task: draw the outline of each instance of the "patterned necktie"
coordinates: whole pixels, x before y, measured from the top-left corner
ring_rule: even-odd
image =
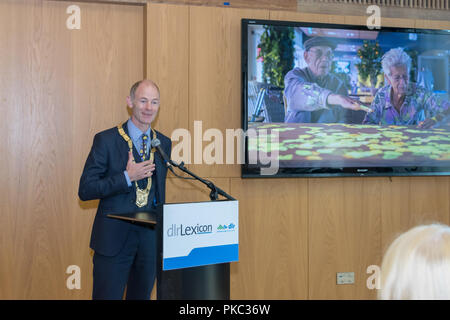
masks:
[[[143,134],[142,137],[142,146],[140,150],[140,155],[143,161],[145,161],[147,157],[147,148],[148,136],[145,134]]]

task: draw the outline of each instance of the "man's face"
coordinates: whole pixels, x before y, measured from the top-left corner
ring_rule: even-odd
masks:
[[[406,95],[409,78],[407,67],[403,65],[399,65],[401,66],[392,66],[390,69],[390,75],[386,75],[386,77],[393,90],[393,94],[398,96],[402,96]]]
[[[331,48],[327,46],[315,46],[304,52],[304,56],[305,60],[308,65],[309,69],[313,72],[314,75],[319,76],[323,76],[328,74],[331,69],[331,65],[333,57],[333,53]]]
[[[136,125],[141,128],[148,128],[155,118],[158,112],[160,103],[160,97],[158,91],[152,84],[147,82],[142,82],[136,90],[134,100],[131,100],[131,97],[128,97],[127,101],[129,106],[132,110],[132,114],[131,118]]]

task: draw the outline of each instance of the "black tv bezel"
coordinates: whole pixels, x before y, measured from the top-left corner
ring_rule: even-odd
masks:
[[[248,144],[247,137],[245,137],[245,163],[241,165],[241,178],[278,178],[301,177],[380,177],[403,176],[450,176],[450,167],[430,166],[413,166],[407,167],[403,166],[393,167],[349,167],[335,168],[331,167],[295,168],[279,168],[277,173],[273,175],[261,175],[259,167],[250,168],[248,164]],[[241,23],[241,112],[242,129],[247,133],[248,125],[248,121],[247,117],[248,111],[248,94],[247,90],[248,80],[248,25],[267,25],[293,27],[303,26],[317,28],[340,28],[350,30],[381,31],[390,32],[439,34],[450,35],[449,31],[436,29],[405,28],[395,27],[382,27],[379,29],[371,30],[364,26],[360,25],[355,25],[291,21],[256,19],[252,19],[242,18]]]

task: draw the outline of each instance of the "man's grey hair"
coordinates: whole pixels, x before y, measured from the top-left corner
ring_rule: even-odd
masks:
[[[138,82],[134,83],[130,89],[130,96],[131,100],[134,100],[135,98],[135,94],[137,89],[141,83],[146,82],[150,84],[155,87],[158,92],[159,95],[160,91],[159,88],[157,85],[154,81],[147,79],[143,79],[145,80],[136,81]]]
[[[407,53],[401,48],[399,47],[400,48],[395,48],[390,50],[383,55],[382,60],[382,64],[383,72],[389,76],[391,75],[391,67],[404,66],[406,66],[409,75],[409,73],[411,65],[411,59]]]

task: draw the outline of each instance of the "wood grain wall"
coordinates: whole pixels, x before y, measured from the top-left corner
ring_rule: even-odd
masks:
[[[95,133],[119,123],[128,117],[125,98],[132,82],[143,77],[144,45],[144,7],[117,5],[77,3],[81,9],[81,30],[70,30],[66,28],[68,2],[33,0],[0,0],[0,80],[1,134],[4,140],[1,149],[2,157],[0,169],[1,184],[0,245],[0,299],[89,299],[92,286],[92,268],[89,238],[97,201],[81,203],[77,196],[80,175]],[[72,264],[81,267],[81,290],[68,290],[66,286],[66,268]]]
[[[240,127],[240,18],[251,18],[346,23],[365,23],[365,17],[313,14],[273,10],[151,3],[145,6],[81,2],[82,30],[69,30],[65,27],[67,2],[36,0],[0,0],[0,104],[2,113],[0,131],[5,140],[0,168],[0,299],[90,299],[92,283],[92,270],[89,238],[97,201],[81,203],[77,197],[78,181],[95,132],[115,125],[128,117],[124,99],[131,83],[144,76],[154,79],[161,87],[161,108],[155,126],[169,136],[178,128],[186,128],[193,136],[194,121],[201,120],[203,129],[216,128],[222,131]],[[231,293],[233,299],[373,299],[377,293],[366,288],[366,267],[380,264],[383,251],[395,235],[417,224],[435,221],[450,223],[450,177],[240,179],[240,165],[216,165],[196,164],[188,167],[208,178],[240,200],[240,262],[231,266]],[[167,202],[208,200],[208,193],[200,185],[169,176]],[[407,19],[385,19],[382,25],[434,28],[450,28],[448,22]],[[66,268],[70,265],[79,265],[82,273],[81,290],[68,290]],[[336,286],[336,272],[355,271],[356,285]]]

